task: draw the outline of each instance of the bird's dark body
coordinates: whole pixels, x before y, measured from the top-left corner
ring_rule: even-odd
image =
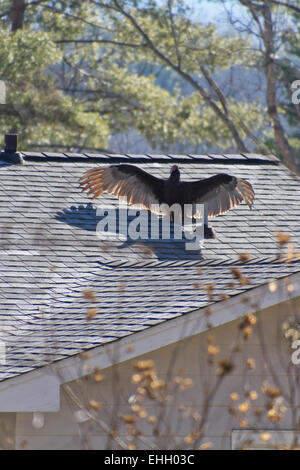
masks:
[[[244,179],[226,174],[219,174],[199,180],[191,181],[181,181],[178,166],[173,164],[168,179],[158,178],[134,165],[122,164],[95,168],[86,172],[81,179],[80,186],[94,198],[99,197],[104,191],[120,197],[126,197],[129,204],[134,204],[154,212],[157,210],[157,205],[166,204],[170,207],[174,204],[179,204],[183,211],[186,204],[192,205],[205,204],[206,216],[215,216],[222,214],[244,202],[251,208],[254,201],[254,192],[250,183]],[[202,217],[201,211],[191,213],[189,217]]]
[[[182,189],[182,184],[180,181],[180,175],[178,170],[175,170],[168,179],[164,181],[163,190],[163,194],[162,198],[163,202],[170,206],[174,204],[179,204],[182,206],[184,203],[184,195]]]
[[[217,184],[222,182],[228,184],[232,182],[233,186],[236,182],[236,178],[226,174],[219,174],[207,179],[199,180],[195,182],[188,182],[180,181],[180,171],[175,169],[168,179],[163,182],[163,195],[161,201],[171,206],[173,204],[178,204],[182,207],[186,204],[192,204],[195,200],[195,192],[197,192],[197,197],[200,198],[206,194],[212,185]]]

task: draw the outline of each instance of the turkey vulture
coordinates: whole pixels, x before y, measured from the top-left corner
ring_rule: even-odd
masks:
[[[207,225],[207,216],[216,216],[224,213],[244,201],[251,210],[254,200],[254,192],[250,183],[244,179],[225,174],[219,174],[205,179],[188,182],[180,181],[180,173],[177,165],[173,165],[168,179],[164,180],[156,177],[133,165],[127,164],[120,164],[94,168],[86,172],[80,179],[80,186],[94,199],[100,196],[105,191],[120,198],[125,196],[129,204],[155,212],[162,213],[157,211],[158,205],[164,204],[171,205],[177,203],[183,208],[184,204],[205,204],[206,211],[205,230],[205,238],[214,238],[212,230]],[[200,217],[200,213],[192,213],[193,217]]]

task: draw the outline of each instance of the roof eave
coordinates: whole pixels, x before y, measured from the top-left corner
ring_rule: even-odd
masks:
[[[276,292],[270,292],[269,283],[248,290],[236,295],[228,300],[212,303],[209,307],[211,313],[209,317],[209,325],[205,312],[207,307],[198,309],[120,339],[89,350],[88,363],[91,371],[95,368],[104,369],[122,362],[133,359],[139,356],[189,337],[193,336],[242,317],[247,313],[265,309],[290,299],[300,296],[300,272],[281,278],[277,282]],[[23,374],[19,376],[5,380],[0,383],[0,412],[58,411],[60,407],[60,385],[79,378],[87,374],[81,366],[83,358],[79,355],[74,356]],[[292,292],[287,291],[286,277],[290,278],[290,282],[293,286]],[[251,299],[258,299],[254,306],[252,302],[246,302],[251,294]]]

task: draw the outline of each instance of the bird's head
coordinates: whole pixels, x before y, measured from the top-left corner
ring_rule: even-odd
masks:
[[[175,171],[179,171],[179,169],[177,165],[173,165],[171,168],[170,173],[171,174],[175,172]]]
[[[173,165],[171,168],[170,172],[170,176],[169,179],[174,182],[179,182],[180,178],[180,174],[179,169],[177,165]]]

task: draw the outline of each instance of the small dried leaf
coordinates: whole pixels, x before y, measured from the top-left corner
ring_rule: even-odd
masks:
[[[206,341],[208,344],[212,344],[214,341],[214,337],[211,335],[210,335],[206,337]]]
[[[257,319],[256,315],[252,314],[247,314],[246,316],[247,320],[250,325],[253,325],[257,323]]]
[[[220,349],[218,346],[211,344],[210,344],[207,349],[208,349],[208,353],[211,355],[217,355],[219,353]]]
[[[251,370],[254,370],[256,366],[255,361],[253,358],[248,358],[246,362],[247,367]]]
[[[130,415],[126,414],[121,416],[123,420],[126,424],[133,424],[135,423],[137,418],[136,417],[135,415]]]
[[[269,291],[272,293],[276,292],[278,286],[278,282],[275,280],[270,282],[269,283]]]
[[[202,444],[201,444],[200,448],[203,450],[209,450],[213,448],[213,444],[210,442],[206,442]]]
[[[187,434],[189,435],[185,436],[184,441],[187,444],[192,444],[194,443],[194,439],[192,435],[193,434]]]
[[[238,280],[239,280],[243,277],[242,272],[239,268],[231,267],[230,269],[234,277]]]
[[[283,419],[283,415],[276,410],[275,408],[272,408],[268,411],[267,416],[269,420],[274,422],[279,421]]]
[[[103,376],[100,372],[101,371],[96,370],[94,375],[94,379],[96,382],[100,382],[102,381],[104,377]]]
[[[142,375],[140,374],[135,374],[133,375],[132,376],[132,383],[135,383],[136,384],[141,382],[142,380]]]
[[[213,283],[208,283],[204,285],[204,288],[206,292],[206,294],[209,300],[213,301],[214,300],[214,296],[213,291],[214,287]]]
[[[232,392],[230,395],[231,400],[235,401],[239,399],[239,394],[235,392]]]
[[[130,450],[136,450],[136,445],[134,443],[130,443],[127,445],[127,449]]]
[[[219,295],[220,300],[225,301],[229,300],[229,298],[230,298],[228,294],[222,293]]]
[[[244,403],[240,403],[238,406],[239,411],[243,413],[247,413],[248,412],[250,408],[250,404],[247,402],[242,402]]]
[[[92,409],[97,410],[99,410],[101,406],[101,404],[97,401],[92,399],[90,400],[89,401],[89,405]]]
[[[150,415],[147,420],[150,424],[154,424],[158,421],[157,420],[156,416],[152,415]]]
[[[280,247],[284,246],[286,244],[290,241],[291,237],[291,235],[290,234],[286,234],[280,231],[276,231],[278,232],[275,232],[275,236]]]
[[[248,253],[242,253],[238,254],[238,256],[239,260],[243,263],[249,262],[251,259],[251,255]]]
[[[185,436],[184,440],[186,444],[193,444],[198,437],[199,437],[199,433],[195,431],[193,431],[190,433],[186,436]]]
[[[271,396],[269,397],[274,398],[278,397],[282,394],[281,390],[277,387],[272,386],[267,383],[264,383],[261,388],[263,393],[266,395]]]
[[[146,410],[147,409],[141,408],[140,409],[138,412],[138,416],[141,418],[146,418],[148,414]]]
[[[249,399],[252,400],[252,401],[257,399],[258,397],[258,393],[254,390],[250,391],[249,390],[248,395]]]
[[[242,419],[241,421],[240,419],[239,426],[242,427],[246,427],[248,425],[248,421],[246,419]]]
[[[193,382],[191,378],[187,378],[183,380],[182,385],[183,388],[190,388],[193,384]]]
[[[150,386],[153,390],[157,390],[163,388],[165,388],[166,384],[164,380],[162,380],[156,379],[151,382]]]
[[[125,290],[126,286],[126,282],[121,282],[118,287],[119,292],[123,292]]]
[[[134,367],[138,370],[144,370],[153,369],[155,365],[154,361],[150,359],[148,360],[141,360],[134,364]]]
[[[219,360],[218,365],[219,363],[219,367],[217,370],[217,374],[220,375],[224,375],[228,373],[232,370],[234,366],[232,362],[228,359],[226,358],[222,358],[224,359]]]
[[[91,309],[87,309],[87,320],[92,320],[99,312],[97,308],[89,308]]]
[[[85,290],[84,290],[82,294],[84,298],[85,298],[91,302],[96,302],[97,300],[97,298],[93,291],[91,289],[87,289]]]
[[[257,417],[260,417],[263,413],[264,412],[263,408],[255,408],[254,413]]]
[[[264,434],[263,432],[260,436],[260,439],[263,441],[269,441],[271,437],[270,433],[266,432]]]
[[[250,326],[248,326],[244,328],[243,332],[243,336],[244,340],[247,340],[252,333],[252,327]]]

